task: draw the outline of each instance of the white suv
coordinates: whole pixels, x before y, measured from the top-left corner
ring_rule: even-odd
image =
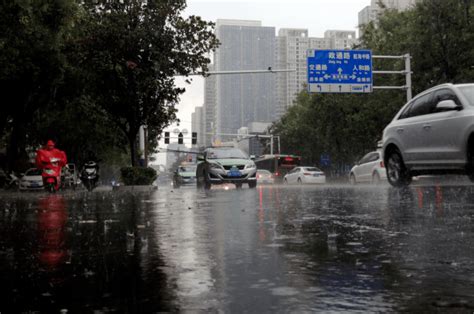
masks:
[[[387,171],[387,180],[394,186],[402,186],[410,184],[412,176],[425,174],[462,173],[467,174],[472,181],[474,181],[474,84],[442,84],[421,93],[401,108],[392,121],[384,130],[382,139],[383,145],[384,161]]]

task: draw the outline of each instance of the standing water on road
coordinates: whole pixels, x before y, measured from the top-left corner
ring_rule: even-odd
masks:
[[[0,312],[99,312],[215,311],[234,312],[328,312],[445,311],[472,312],[474,308],[474,280],[471,275],[474,268],[473,234],[474,204],[473,186],[415,186],[400,190],[385,186],[335,186],[313,187],[260,186],[256,189],[213,189],[209,191],[184,188],[177,190],[166,188],[144,193],[119,191],[69,194],[2,194],[0,200],[0,278],[2,282]]]

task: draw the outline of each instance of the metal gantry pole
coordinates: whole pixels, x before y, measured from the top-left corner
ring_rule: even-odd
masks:
[[[410,101],[412,98],[412,90],[411,71],[411,57],[409,53],[408,53],[404,55],[405,61],[406,80],[407,96],[407,101]]]
[[[409,53],[399,56],[389,56],[375,55],[371,58],[378,59],[403,59],[405,62],[405,69],[400,71],[387,71],[383,70],[377,71],[373,71],[374,74],[400,74],[405,75],[405,79],[406,81],[404,86],[373,86],[373,89],[402,89],[406,90],[407,97],[407,101],[412,100],[412,88],[411,73],[412,75],[411,68],[411,57]]]

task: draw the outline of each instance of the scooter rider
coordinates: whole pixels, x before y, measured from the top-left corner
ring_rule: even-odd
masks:
[[[48,140],[46,146],[42,149],[38,149],[36,156],[36,165],[39,169],[43,169],[47,167],[51,166],[51,161],[56,159],[58,164],[59,170],[59,174],[56,179],[56,184],[55,189],[58,190],[61,183],[60,180],[61,180],[60,169],[67,164],[67,157],[64,151],[55,148],[55,144],[52,140]],[[43,181],[45,178],[43,175]]]

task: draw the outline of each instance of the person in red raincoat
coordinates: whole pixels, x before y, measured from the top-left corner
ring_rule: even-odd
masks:
[[[60,185],[61,170],[67,163],[67,157],[64,151],[55,148],[55,144],[52,140],[48,140],[46,146],[43,148],[38,150],[36,156],[36,165],[38,169],[42,169],[48,168],[54,170],[54,174],[47,175],[44,171],[42,175],[43,177],[43,182],[47,176],[54,176],[56,180],[55,189],[58,190]]]

